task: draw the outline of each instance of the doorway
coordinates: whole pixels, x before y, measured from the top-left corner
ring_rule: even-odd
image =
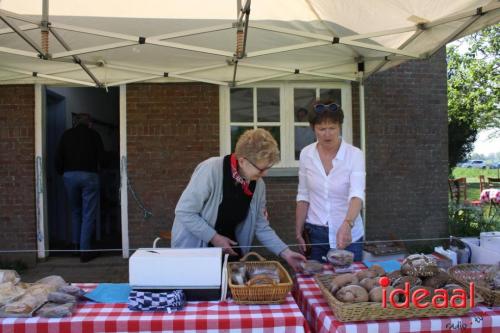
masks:
[[[102,139],[104,147],[104,157],[99,172],[100,187],[95,227],[92,239],[93,249],[121,249],[120,167],[119,157],[120,151],[119,114],[119,88],[100,89],[75,87],[63,87],[47,86],[46,91],[45,105],[46,115],[45,119],[46,125],[46,166],[48,246],[50,250],[72,250],[71,227],[71,216],[69,207],[67,203],[63,179],[62,175],[58,174],[55,167],[55,162],[58,144],[64,131],[73,127],[77,114],[86,113],[90,115],[93,129],[97,131]],[[71,252],[61,252],[53,251],[49,255],[69,255]],[[120,254],[120,252],[109,252],[113,254]]]

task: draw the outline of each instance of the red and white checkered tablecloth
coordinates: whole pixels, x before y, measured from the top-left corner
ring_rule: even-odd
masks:
[[[486,189],[482,191],[480,195],[480,199],[481,203],[488,203],[492,202],[498,204],[500,204],[500,190],[498,189]]]
[[[130,311],[125,303],[101,304],[90,302],[81,302],[73,316],[66,318],[43,318],[39,317],[25,318],[0,318],[0,333],[64,333],[121,332],[242,332],[310,332],[307,322],[293,298],[289,293],[285,303],[277,305],[238,305],[232,302],[188,302],[183,310],[169,314],[165,312],[146,312]],[[76,284],[88,291],[96,287],[96,284]]]
[[[459,333],[472,332],[486,332],[490,333],[500,332],[500,307],[495,307],[491,308],[484,306],[477,306],[470,311],[467,315],[459,317],[441,317],[370,321],[344,323],[336,320],[334,315],[327,302],[323,297],[322,293],[312,276],[298,275],[296,278],[296,285],[294,291],[294,296],[309,323],[311,330],[320,333],[330,332],[355,333],[365,333],[380,332],[384,333],[393,332],[455,332]],[[362,263],[354,265],[356,269],[367,269]],[[326,271],[323,273],[332,273],[325,265]]]

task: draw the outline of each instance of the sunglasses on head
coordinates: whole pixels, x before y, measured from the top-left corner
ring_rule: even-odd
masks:
[[[328,109],[328,110],[332,111],[336,111],[340,109],[340,105],[333,103],[329,104],[315,104],[313,107],[315,112],[320,113],[318,112],[322,112]]]

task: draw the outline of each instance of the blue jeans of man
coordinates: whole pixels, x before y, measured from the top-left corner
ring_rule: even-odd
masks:
[[[319,226],[308,223],[305,223],[304,228],[309,234],[310,240],[312,244],[321,244],[319,245],[312,245],[310,259],[316,260],[321,262],[325,262],[324,258],[330,249],[328,231],[328,226]],[[344,249],[354,253],[354,261],[362,261],[363,253],[363,245],[361,242],[363,241],[363,237],[362,237],[355,241]]]
[[[72,229],[72,240],[74,244],[80,244],[80,250],[91,250],[91,243],[96,221],[97,207],[99,196],[99,178],[97,173],[82,171],[69,171],[64,173],[63,178],[68,198],[71,211]]]

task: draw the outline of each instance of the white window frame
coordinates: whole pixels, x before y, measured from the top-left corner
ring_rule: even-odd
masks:
[[[352,97],[351,84],[342,82],[273,82],[239,86],[236,88],[253,88],[254,98],[253,112],[256,113],[255,93],[257,88],[280,88],[280,122],[271,122],[264,124],[267,126],[280,126],[281,161],[272,168],[298,168],[298,161],[295,161],[294,142],[294,129],[295,125],[294,116],[294,112],[290,112],[294,107],[294,89],[316,89],[316,97],[319,98],[319,89],[341,89],[342,106],[344,113],[344,122],[342,128],[342,137],[347,142],[352,143],[353,136],[352,105]],[[230,122],[230,88],[226,86],[220,86],[219,91],[220,127],[220,155],[226,155],[231,153],[231,133],[230,129],[232,125],[245,125],[249,122]]]

